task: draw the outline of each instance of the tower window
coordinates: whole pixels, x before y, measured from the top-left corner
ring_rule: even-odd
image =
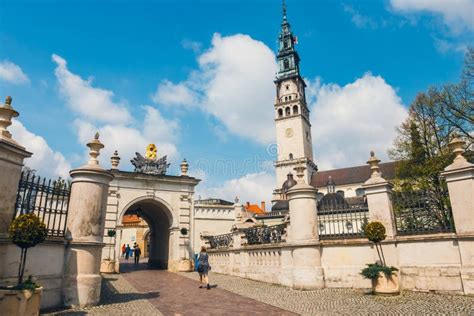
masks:
[[[286,59],[284,61],[284,67],[285,71],[287,69],[289,69],[289,61],[290,60]]]
[[[289,155],[289,159],[292,160],[293,159],[293,155],[291,152]]]
[[[288,98],[289,98],[290,101],[292,98],[291,94]]]
[[[285,115],[287,116],[291,115],[291,112],[290,107],[286,107],[285,110]]]
[[[283,111],[280,107],[280,109],[278,109],[278,116],[280,119],[283,115]]]
[[[288,97],[286,95],[285,97],[285,101],[288,101]]]
[[[285,47],[283,48],[288,48],[288,41],[285,40],[283,44],[285,44],[283,46]]]
[[[289,85],[287,85],[285,86],[286,90],[289,90]]]
[[[293,115],[299,114],[298,113],[298,107],[299,106],[295,105],[293,107]]]

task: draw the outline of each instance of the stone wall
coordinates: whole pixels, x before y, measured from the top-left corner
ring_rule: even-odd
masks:
[[[442,234],[410,237],[398,237],[383,243],[384,253],[388,264],[397,267],[400,271],[399,275],[402,290],[429,291],[454,294],[464,294],[461,272],[462,263],[460,256],[459,241],[469,242],[474,248],[474,237],[470,238],[458,237],[453,234]],[[253,246],[243,246],[230,249],[209,250],[210,263],[214,272],[242,277],[254,280],[289,286],[293,286],[292,277],[293,246],[283,243]],[[344,239],[331,241],[322,241],[309,247],[321,247],[321,262],[324,273],[324,287],[331,288],[370,288],[371,284],[369,280],[363,278],[360,273],[367,263],[374,263],[378,258],[375,249],[369,242],[363,239]]]
[[[63,276],[65,269],[65,257],[67,244],[63,241],[57,240],[48,240],[43,243],[29,249],[27,255],[27,261],[25,269],[25,277],[32,275],[37,282],[43,287],[43,291],[41,305],[41,309],[61,306],[63,302],[62,292],[63,280]],[[9,240],[0,241],[3,246],[0,250],[1,273],[0,278],[3,284],[8,285],[16,285],[18,269],[20,258],[20,248],[8,241]]]

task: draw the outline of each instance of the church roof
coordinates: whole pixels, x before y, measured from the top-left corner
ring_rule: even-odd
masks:
[[[285,192],[285,193],[291,188],[297,184],[296,180],[294,180],[293,175],[290,171],[287,176],[287,180],[283,183],[282,188],[283,192]]]
[[[330,170],[324,171],[319,171],[314,174],[311,180],[311,185],[316,188],[325,187],[327,183],[329,176],[339,186],[349,184],[362,183],[369,179],[371,174],[370,167],[371,166],[365,165],[361,166],[351,167]],[[396,161],[392,161],[379,164],[383,177],[387,180],[393,179],[395,176]]]
[[[272,206],[271,210],[272,212],[277,211],[275,212],[284,211],[288,211],[289,209],[289,201],[287,200],[279,200]]]

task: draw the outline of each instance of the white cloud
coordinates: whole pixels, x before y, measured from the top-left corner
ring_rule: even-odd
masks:
[[[443,39],[438,38],[434,38],[434,44],[436,48],[440,53],[445,54],[451,51],[452,51],[465,54],[467,52],[468,48],[468,44],[461,41],[450,41]]]
[[[69,106],[73,111],[90,120],[94,120],[112,123],[125,123],[131,121],[131,115],[122,103],[116,103],[113,101],[114,93],[108,90],[97,88],[92,86],[92,80],[84,80],[79,76],[69,71],[66,60],[56,54],[52,54],[52,59],[56,64],[55,74],[59,84],[60,91]]]
[[[274,101],[274,86],[273,82],[276,70],[275,55],[264,43],[257,41],[246,35],[240,34],[224,37],[219,34],[214,34],[211,48],[198,57],[199,69],[191,73],[188,79],[176,84],[164,80],[159,86],[153,98],[154,102],[165,105],[187,106],[195,104],[204,111],[219,119],[229,132],[264,144],[274,140],[273,117],[272,105]]]
[[[390,2],[393,9],[402,13],[408,14],[424,12],[428,12],[442,17],[443,21],[454,33],[458,33],[464,30],[474,31],[474,0],[391,0]]]
[[[90,80],[84,80],[78,75],[71,72],[67,67],[66,60],[54,54],[53,59],[57,65],[55,72],[61,94],[65,97],[69,105],[78,115],[74,123],[75,130],[80,143],[85,145],[92,139],[96,131],[99,131],[101,141],[105,146],[99,158],[103,166],[110,166],[110,158],[114,150],[118,150],[121,159],[120,169],[127,170],[131,168],[130,159],[134,157],[136,152],[143,153],[148,143],[156,143],[159,156],[166,155],[171,159],[177,158],[178,152],[174,142],[179,138],[179,125],[177,121],[164,118],[158,109],[147,105],[140,107],[144,115],[143,122],[137,123],[137,118],[131,116],[123,103],[113,103],[113,92],[108,90],[92,86]],[[87,160],[87,151],[85,147],[83,161]]]
[[[356,25],[359,28],[369,28],[374,29],[378,28],[379,25],[372,17],[365,15],[362,14],[353,7],[350,5],[345,4],[343,7],[344,11],[351,15],[351,20],[355,26]]]
[[[19,66],[7,60],[4,60],[0,62],[0,80],[1,80],[14,84],[22,84],[27,83],[30,81],[28,77]]]
[[[342,87],[336,84],[320,84],[319,80],[309,83],[308,95],[312,104],[311,121],[312,126],[313,146],[318,165],[320,170],[358,165],[363,165],[369,156],[370,150],[374,150],[379,158],[387,161],[387,149],[391,146],[395,133],[395,128],[405,119],[407,112],[393,87],[386,83],[382,77],[368,73],[353,82]]]
[[[155,103],[164,105],[169,106],[177,106],[190,107],[197,106],[199,102],[199,97],[198,93],[189,88],[185,82],[175,84],[167,80],[163,80],[158,86],[156,92],[152,95],[152,99]]]
[[[106,146],[101,152],[100,161],[104,166],[110,166],[110,157],[116,149],[121,157],[120,169],[127,170],[133,167],[129,162],[135,156],[135,152],[140,152],[142,155],[147,145],[151,143],[155,143],[158,149],[158,156],[167,155],[169,159],[178,159],[178,151],[175,144],[170,141],[177,139],[179,134],[179,126],[177,122],[172,120],[165,120],[157,109],[146,105],[144,108],[146,112],[142,130],[134,127],[114,124],[96,125],[84,120],[76,119],[74,125],[80,143],[85,144],[89,142],[98,130],[101,142]],[[84,160],[85,162],[88,153],[84,153]]]
[[[181,42],[182,47],[186,49],[189,49],[196,53],[198,53],[200,52],[202,47],[202,43],[195,41],[194,41],[187,39],[183,39]]]
[[[250,202],[260,204],[261,201],[265,201],[269,206],[271,201],[273,189],[275,188],[275,178],[273,174],[262,172],[245,174],[244,176],[226,181],[222,185],[210,187],[206,187],[205,183],[200,184],[197,188],[196,196],[201,196],[202,198],[213,197],[221,198],[229,201],[233,201],[237,195],[241,203]]]
[[[71,167],[69,163],[61,153],[50,148],[46,141],[43,137],[36,135],[25,128],[22,123],[16,120],[13,120],[10,130],[15,140],[20,144],[26,148],[26,150],[33,153],[32,157],[25,159],[25,165],[38,171],[38,175],[48,177],[56,177],[60,176],[64,178],[68,178]]]

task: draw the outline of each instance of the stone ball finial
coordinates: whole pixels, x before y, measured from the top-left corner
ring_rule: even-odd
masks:
[[[5,100],[5,107],[7,107],[11,108],[12,98],[11,96],[7,96]]]
[[[90,158],[88,162],[88,165],[99,165],[99,162],[97,158],[100,154],[100,150],[105,147],[104,146],[99,140],[99,134],[98,131],[95,135],[93,140],[86,145],[88,146],[90,150],[89,154]]]
[[[118,170],[118,167],[121,159],[119,155],[117,150],[115,150],[111,158],[110,157],[111,161],[112,169],[114,170]]]
[[[7,139],[12,142],[12,135],[7,129],[12,123],[12,117],[16,117],[20,114],[12,108],[11,105],[12,100],[11,96],[7,96],[4,105],[0,106],[0,139]]]
[[[182,163],[180,165],[181,172],[181,176],[187,176],[187,173],[189,169],[189,166],[186,160],[187,159],[183,159]]]
[[[465,141],[463,140],[455,133],[452,140],[451,141],[448,145],[449,149],[455,154],[454,162],[467,162],[463,155],[464,151]]]
[[[298,178],[297,182],[301,184],[301,183],[305,183],[304,178],[304,172],[306,169],[306,167],[302,165],[300,165],[294,168],[294,169]]]
[[[370,168],[372,171],[371,177],[381,177],[381,174],[379,164],[381,160],[378,159],[375,155],[374,151],[370,151],[370,157],[368,161],[367,162],[370,166]]]

